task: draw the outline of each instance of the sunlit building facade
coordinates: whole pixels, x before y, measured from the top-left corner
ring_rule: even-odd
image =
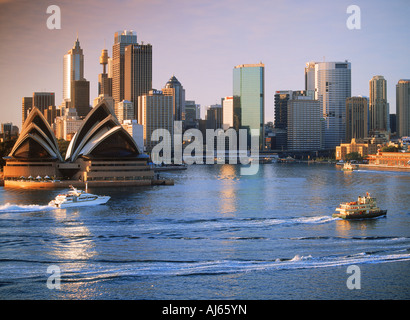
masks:
[[[264,145],[264,69],[265,65],[262,63],[257,64],[246,64],[235,66],[233,72],[233,83],[234,117],[234,127],[237,131],[242,128],[248,129],[248,147],[250,147],[250,129],[255,129],[259,131],[259,149],[263,151]]]

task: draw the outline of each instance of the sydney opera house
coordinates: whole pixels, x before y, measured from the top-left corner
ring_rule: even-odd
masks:
[[[5,157],[6,163],[4,167],[4,187],[65,187],[69,185],[84,186],[85,181],[90,186],[149,185],[162,183],[154,178],[154,172],[148,164],[149,157],[140,150],[134,140],[118,121],[107,103],[103,100],[88,113],[81,126],[70,142],[64,160],[60,153],[54,132],[43,115],[37,108],[33,108],[25,121],[20,135],[8,157]],[[168,184],[165,180],[162,184]]]

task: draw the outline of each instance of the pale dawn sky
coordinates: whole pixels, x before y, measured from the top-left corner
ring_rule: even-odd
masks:
[[[153,87],[160,90],[172,75],[176,76],[186,90],[186,100],[194,100],[202,106],[220,103],[222,97],[232,95],[232,76],[234,65],[263,62],[265,66],[265,121],[273,121],[273,95],[276,90],[304,90],[304,68],[307,61],[350,61],[352,68],[352,95],[369,96],[369,80],[375,75],[383,75],[387,81],[388,99],[391,113],[395,113],[395,86],[399,79],[410,78],[410,0],[379,1],[343,0],[332,1],[222,0],[118,0],[65,1],[0,0],[0,68],[1,72],[0,95],[0,123],[11,122],[21,128],[21,99],[25,96],[31,96],[34,91],[51,91],[56,93],[56,106],[62,102],[63,74],[63,56],[73,46],[77,33],[85,56],[84,76],[90,83],[90,105],[97,94],[98,74],[103,71],[98,59],[105,44],[111,58],[114,33],[119,30],[129,29],[137,32],[138,42],[150,43],[153,47]],[[61,7],[61,29],[47,29],[47,7],[52,4]],[[346,11],[349,5],[359,5],[361,17],[361,29],[349,30],[345,23],[350,15]]]

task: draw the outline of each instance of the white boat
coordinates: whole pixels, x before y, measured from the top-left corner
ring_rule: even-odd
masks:
[[[72,186],[70,186],[71,190],[64,194],[60,194],[53,200],[49,202],[49,206],[60,208],[76,207],[81,206],[87,206],[98,205],[107,203],[110,198],[109,196],[102,196],[91,194],[81,190],[79,190]]]
[[[344,163],[344,165],[342,169],[344,171],[350,171],[357,170],[358,168],[358,166],[350,163],[351,162],[346,162],[348,163]]]
[[[387,214],[387,210],[383,210],[378,207],[376,203],[376,198],[370,196],[369,193],[366,193],[366,197],[362,196],[359,196],[357,201],[341,203],[339,207],[335,210],[338,211],[331,216],[336,218],[349,219],[365,219],[379,217]]]

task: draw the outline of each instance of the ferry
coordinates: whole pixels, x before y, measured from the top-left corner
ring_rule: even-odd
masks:
[[[107,203],[110,198],[109,196],[102,196],[91,194],[81,190],[79,190],[72,186],[70,186],[71,190],[64,194],[60,194],[53,200],[49,202],[49,206],[59,208],[63,208],[83,206],[87,206],[98,205]]]
[[[351,219],[367,219],[382,216],[387,214],[387,210],[383,210],[377,207],[376,198],[371,197],[368,192],[365,196],[359,196],[357,201],[341,203],[340,205],[336,210],[337,212],[332,215],[334,218]]]

